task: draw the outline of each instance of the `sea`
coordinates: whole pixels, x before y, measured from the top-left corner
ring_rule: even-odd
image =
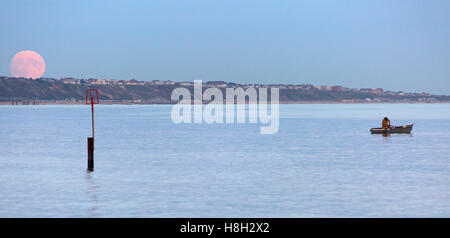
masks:
[[[450,217],[450,104],[438,103],[416,104],[281,104],[279,111],[279,131],[274,134],[260,134],[261,123],[185,123],[175,124],[171,118],[172,105],[95,105],[95,168],[93,172],[87,171],[87,137],[92,136],[90,105],[48,105],[0,106],[0,217],[264,217]],[[415,124],[411,134],[371,135],[370,128],[381,126],[381,121],[387,115],[393,125]]]

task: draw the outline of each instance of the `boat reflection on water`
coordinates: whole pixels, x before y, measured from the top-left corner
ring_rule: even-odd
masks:
[[[387,139],[387,138],[391,137],[391,133],[384,133],[382,134],[381,134],[383,138]],[[397,136],[404,136],[413,137],[413,134],[411,133],[407,133],[409,134],[400,134]],[[378,136],[378,134],[374,134],[374,135]]]

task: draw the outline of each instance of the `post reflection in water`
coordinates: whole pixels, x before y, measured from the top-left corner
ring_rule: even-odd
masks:
[[[85,175],[86,180],[88,184],[87,185],[87,194],[89,198],[91,205],[92,206],[89,206],[87,212],[88,210],[89,217],[95,217],[97,216],[96,212],[99,208],[99,202],[97,196],[97,190],[99,189],[99,185],[95,183],[95,180],[93,176],[93,173],[89,171],[87,171]]]

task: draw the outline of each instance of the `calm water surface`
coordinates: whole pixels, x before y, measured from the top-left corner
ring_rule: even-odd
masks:
[[[450,104],[386,104],[280,105],[280,131],[274,135],[259,135],[260,124],[173,124],[170,118],[171,105],[101,105],[96,108],[95,172],[86,173],[86,137],[90,136],[90,106],[0,106],[0,217],[450,217]],[[379,127],[383,116],[389,116],[394,125],[415,123],[412,135],[370,135],[370,127]]]

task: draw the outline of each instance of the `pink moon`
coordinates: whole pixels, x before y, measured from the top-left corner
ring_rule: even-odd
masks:
[[[34,78],[32,79],[41,78],[45,71],[45,62],[43,58],[37,53],[29,50],[24,50],[26,51],[21,51],[14,55],[11,61],[10,66],[10,73],[15,77]]]

